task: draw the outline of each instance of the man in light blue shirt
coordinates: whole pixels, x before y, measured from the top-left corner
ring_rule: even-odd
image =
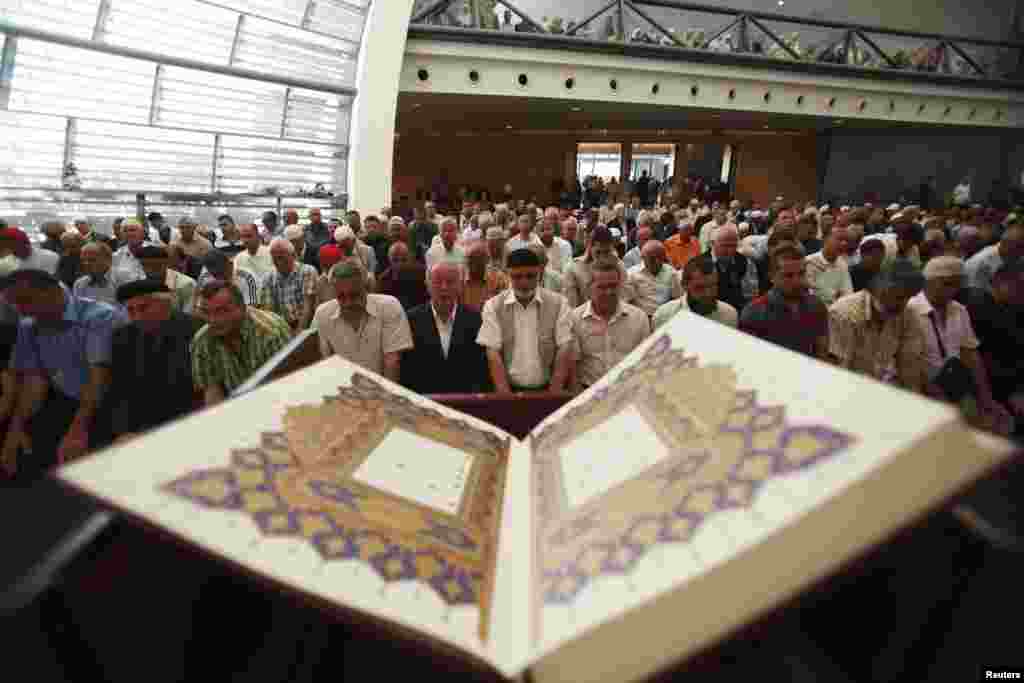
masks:
[[[966,260],[964,269],[968,286],[990,292],[992,288],[992,278],[995,272],[1005,264],[1013,263],[1024,257],[1024,223],[1014,223],[1008,227],[999,243],[983,248],[973,256]]]
[[[129,321],[125,312],[108,304],[74,296],[53,276],[40,270],[20,270],[0,280],[0,290],[21,316],[11,366],[18,376],[19,394],[0,456],[4,471],[11,476],[21,467],[31,474],[40,474],[50,466],[77,458],[109,441],[109,430],[101,414],[102,401],[110,380],[112,337],[115,329]]]
[[[74,281],[73,290],[73,296],[80,298],[88,298],[118,306],[116,295],[117,286],[141,278],[133,277],[122,271],[112,269],[112,253],[109,247],[101,242],[92,242],[81,249],[81,269],[86,274]]]

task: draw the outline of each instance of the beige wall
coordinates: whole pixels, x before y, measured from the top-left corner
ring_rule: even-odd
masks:
[[[512,184],[515,197],[528,197],[535,194],[544,202],[550,201],[551,182],[561,176],[570,178],[575,168],[575,150],[580,138],[551,135],[510,135],[449,136],[402,135],[396,142],[394,163],[395,197],[406,194],[414,198],[417,187],[429,190],[442,168],[447,169],[450,187],[455,190],[464,185],[481,185],[499,194],[506,183]],[[677,160],[677,174],[686,174],[684,160],[688,143],[692,145],[691,153],[699,153],[700,145],[732,143],[738,148],[737,192],[738,198],[767,203],[780,194],[793,199],[815,199],[817,186],[816,140],[813,134],[806,135],[689,137],[679,141],[682,158]],[[627,138],[617,135],[616,140],[630,146],[633,142],[666,142],[655,133]],[[600,141],[602,136],[595,136],[585,141]]]

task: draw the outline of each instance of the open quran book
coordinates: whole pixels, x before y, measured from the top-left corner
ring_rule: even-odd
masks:
[[[512,679],[529,669],[536,680],[633,681],[694,654],[783,602],[934,507],[1011,455],[1010,444],[975,434],[947,407],[792,353],[697,316],[683,313],[648,340],[605,378],[545,420],[522,442],[488,424],[433,403],[335,357],[326,360],[233,400],[60,469],[62,482],[287,590],[388,623],[455,650]]]

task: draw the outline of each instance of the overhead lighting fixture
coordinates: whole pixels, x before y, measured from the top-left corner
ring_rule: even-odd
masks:
[[[507,129],[512,129],[512,125],[510,124],[506,124],[505,127]]]
[[[782,7],[783,6],[785,5],[785,0],[778,0],[778,6]]]
[[[582,111],[582,107],[576,106],[572,106],[570,110],[574,112],[578,112]]]

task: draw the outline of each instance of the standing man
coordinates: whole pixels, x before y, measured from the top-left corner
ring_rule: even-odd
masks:
[[[464,265],[466,260],[463,248],[456,243],[458,232],[457,222],[451,217],[445,217],[441,223],[440,232],[441,242],[434,245],[426,252],[426,265],[428,273],[436,263],[444,261]]]
[[[563,292],[571,309],[586,303],[589,299],[591,290],[592,268],[594,263],[603,260],[609,260],[616,264],[621,271],[623,276],[620,280],[620,287],[628,288],[628,275],[618,258],[615,248],[615,239],[609,229],[603,226],[599,226],[591,232],[587,250],[584,256],[575,259],[570,267],[566,272],[563,281]],[[625,300],[632,298],[625,292],[620,292],[620,296]]]
[[[111,406],[111,430],[114,440],[127,439],[190,413],[194,407],[194,390],[190,347],[192,339],[202,325],[202,321],[174,309],[174,295],[165,284],[148,280],[140,280],[119,286],[116,300],[128,313],[132,323],[114,331],[112,345],[111,385],[105,402]]]
[[[710,254],[719,272],[719,298],[731,305],[738,311],[742,311],[750,301],[758,295],[759,281],[756,264],[750,258],[738,253],[738,232],[734,225],[725,225],[717,231]]]
[[[286,322],[275,314],[246,306],[241,292],[235,285],[222,281],[212,281],[200,290],[201,304],[207,323],[196,334],[192,342],[192,373],[196,388],[203,393],[205,405],[210,406],[225,400],[239,386],[246,382],[253,374],[290,341],[291,331]]]
[[[319,260],[319,256],[305,241],[305,236],[302,228],[297,225],[288,225],[283,232],[284,238],[290,242],[294,248],[296,260],[300,263],[309,265],[319,272],[320,265]]]
[[[894,384],[922,394],[927,384],[923,330],[912,311],[907,310],[907,302],[923,288],[923,275],[907,261],[897,261],[881,270],[871,281],[866,289],[838,300],[829,309],[829,350],[840,366],[883,382]]]
[[[59,221],[47,221],[41,226],[41,231],[47,238],[40,243],[40,248],[56,253],[59,256],[63,254],[63,245],[61,239],[62,235],[67,231],[64,223]]]
[[[652,239],[653,234],[649,221],[645,215],[643,222],[638,225],[635,235],[636,245],[625,254],[622,260],[624,267],[628,270],[643,263],[643,259],[641,255],[641,251],[643,247],[648,241]]]
[[[826,307],[839,298],[853,293],[853,286],[845,254],[848,241],[846,226],[830,226],[825,236],[822,250],[808,255],[805,262],[805,268],[807,281],[814,293]]]
[[[540,234],[540,240],[546,250],[549,267],[561,274],[572,263],[572,246],[565,240],[556,234],[559,228],[559,215],[557,207],[549,207],[545,212]]]
[[[85,242],[76,230],[68,230],[61,237],[62,253],[59,259],[56,276],[68,287],[72,287],[81,274],[81,250]]]
[[[104,243],[97,241],[84,246],[81,251],[81,267],[84,274],[75,281],[72,290],[75,297],[82,297],[117,305],[116,291],[118,287],[132,279],[123,273],[112,269],[112,255],[108,246]]]
[[[951,256],[938,256],[928,261],[924,269],[925,288],[908,302],[907,309],[916,315],[924,334],[928,379],[927,393],[934,398],[963,405],[963,400],[968,396],[973,396],[983,419],[988,421],[990,427],[1009,422],[1009,414],[993,398],[987,373],[978,351],[980,343],[974,332],[970,316],[965,306],[954,300],[963,285],[963,263],[959,258]],[[935,381],[940,375],[945,365],[953,358],[959,359],[973,380],[973,386],[938,386]]]
[[[215,280],[231,283],[238,289],[246,306],[257,306],[259,299],[260,285],[253,274],[249,271],[236,269],[233,262],[221,251],[215,249],[208,253],[203,262],[204,269],[197,283],[192,309],[193,314],[200,317],[204,317],[201,307],[203,302],[200,292],[204,286]]]
[[[413,258],[409,249],[404,243],[395,243],[390,247],[388,255],[389,266],[382,274],[378,282],[377,292],[381,294],[395,297],[406,311],[426,303],[428,299],[428,294],[426,285],[427,275],[425,267]]]
[[[314,252],[319,253],[320,248],[331,241],[333,237],[332,232],[327,224],[322,221],[322,215],[320,209],[315,208],[310,210],[309,214],[310,220],[305,229],[305,242]]]
[[[682,296],[682,288],[678,272],[666,263],[665,249],[662,243],[656,240],[646,240],[642,252],[642,262],[628,270],[629,285],[633,304],[652,317],[661,306]]]
[[[797,243],[787,243],[775,248],[769,258],[773,287],[768,293],[752,301],[742,312],[739,323],[739,330],[813,358],[828,360],[828,310],[819,298],[809,293],[807,286],[804,253]]]
[[[59,255],[52,251],[35,247],[31,242],[27,234],[17,226],[0,229],[0,252],[11,252],[15,258],[15,270],[42,270],[52,275],[56,275],[59,262]]]
[[[976,288],[991,291],[993,274],[1004,265],[1015,263],[1024,257],[1024,223],[1018,222],[1009,225],[999,243],[985,247],[967,260],[965,264],[965,270],[968,286]]]
[[[461,299],[467,309],[479,313],[486,301],[502,292],[508,288],[508,279],[503,271],[488,268],[488,253],[486,245],[480,240],[470,245],[467,255],[465,270],[465,284],[460,287]]]
[[[278,227],[279,219],[275,211],[265,211],[261,217],[261,237],[267,242],[274,238],[279,236],[280,232]]]
[[[620,362],[650,334],[651,326],[648,314],[636,307],[621,301],[620,294],[622,287],[621,272],[616,263],[606,260],[594,263],[590,300],[571,312],[571,327],[573,342],[573,354],[576,365],[575,379],[581,388],[586,389],[597,381]]]
[[[260,308],[274,313],[287,322],[294,334],[309,327],[315,310],[317,281],[318,277],[316,269],[310,265],[297,263],[294,246],[287,239],[279,237],[272,240],[269,251],[276,270],[263,281],[260,298]]]
[[[854,292],[858,292],[866,288],[871,279],[881,270],[886,253],[885,243],[879,235],[872,235],[864,239],[860,244],[858,262],[850,267],[851,282]]]
[[[561,392],[566,388],[572,368],[573,353],[572,348],[571,311],[563,296],[539,288],[540,260],[530,249],[519,249],[508,254],[507,268],[513,286],[507,293],[492,298],[484,305],[481,328],[477,341],[486,351],[491,378],[496,391],[503,394],[518,391],[544,391]]]
[[[114,330],[128,320],[122,310],[101,302],[78,298],[68,292],[54,276],[46,271],[27,269],[17,271],[6,277],[0,284],[6,302],[14,306],[21,317],[11,367],[18,375],[18,394],[0,458],[7,475],[14,475],[20,466],[31,476],[41,474],[48,467],[81,457],[89,450],[104,446],[109,440],[109,426],[99,411],[110,381],[111,343]]]
[[[213,248],[211,242],[201,235],[197,235],[195,221],[191,218],[186,216],[181,218],[178,223],[178,237],[170,243],[170,247],[176,249],[185,256],[188,264],[186,274],[197,279],[201,272],[203,259]]]
[[[426,252],[432,244],[434,238],[438,233],[438,228],[436,223],[433,218],[428,218],[424,209],[414,208],[414,219],[410,230],[414,258],[419,261],[424,261]],[[431,212],[433,211],[432,204],[427,201],[427,205],[431,207]]]
[[[404,352],[401,365],[401,383],[408,388],[421,394],[458,393],[478,393],[488,391],[490,385],[485,351],[476,341],[482,322],[480,313],[460,305],[463,275],[461,265],[443,262],[436,265],[430,273],[430,302],[410,310],[408,316],[413,342],[412,348]]]
[[[718,272],[714,263],[708,256],[704,255],[687,262],[682,274],[682,284],[686,292],[681,298],[673,300],[660,306],[655,313],[653,320],[654,329],[662,326],[682,311],[687,311],[716,321],[730,327],[736,328],[738,323],[738,313],[731,305],[718,300]]]
[[[191,314],[196,285],[196,281],[189,277],[169,267],[170,259],[167,248],[163,246],[149,245],[141,248],[137,254],[148,279],[152,281],[165,284],[172,293],[174,309],[179,312]]]
[[[145,236],[145,228],[138,219],[130,218],[125,220],[122,227],[125,244],[113,253],[112,262],[113,269],[121,272],[126,280],[144,279],[147,275],[138,258],[138,253],[146,243]]]
[[[681,272],[686,263],[701,253],[699,240],[693,236],[693,224],[692,219],[684,217],[679,221],[677,233],[664,242],[667,258],[672,267]]]
[[[507,255],[513,251],[526,248],[532,243],[538,243],[540,240],[533,231],[535,217],[532,211],[520,215],[516,221],[517,234],[508,239],[505,246]]]
[[[222,252],[230,258],[234,258],[238,254],[245,250],[245,245],[240,236],[239,230],[233,218],[227,214],[223,214],[218,219],[218,226],[219,236],[214,242],[214,247]]]
[[[486,234],[486,241],[488,256],[488,269],[493,270],[504,271],[506,235],[504,226],[496,225],[489,228]]]
[[[375,256],[371,248],[358,239],[354,230],[350,225],[337,227],[334,233],[335,242],[341,250],[341,260],[350,260],[359,264],[366,274],[369,280],[375,279]]]
[[[268,248],[263,242],[257,228],[254,224],[243,224],[239,230],[245,249],[237,254],[233,259],[236,270],[247,270],[252,273],[260,284],[273,272],[274,266]]]
[[[366,290],[366,273],[359,265],[351,261],[343,261],[331,269],[330,276],[335,286],[336,299],[318,306],[315,315],[315,326],[318,331],[321,354],[325,358],[336,354],[372,372],[382,375],[395,383],[400,381],[402,352],[414,348],[408,321],[400,303],[395,297],[379,294],[368,294]]]

